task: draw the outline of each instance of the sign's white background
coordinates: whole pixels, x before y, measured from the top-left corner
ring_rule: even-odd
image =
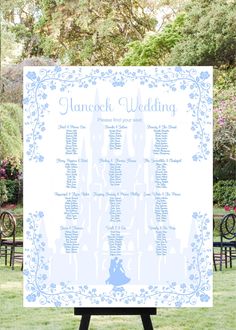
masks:
[[[211,263],[212,173],[211,117],[212,69],[207,67],[159,68],[116,68],[69,67],[53,68],[27,67],[25,71],[25,112],[24,205],[25,223],[25,306],[32,306],[142,306],[211,306]],[[121,216],[115,225],[121,227],[122,244],[117,258],[122,260],[124,276],[130,280],[123,285],[113,283],[109,268],[115,256],[111,251],[108,238],[111,233],[110,198],[111,193],[121,197]],[[65,194],[76,194],[78,202],[78,216],[72,221],[65,217]],[[155,128],[169,131],[164,142],[168,144],[169,154],[155,153]],[[65,163],[69,160],[77,161],[76,188],[68,188]],[[76,131],[78,153],[66,155],[66,132],[69,128]],[[117,161],[121,162],[121,183],[115,186],[110,183],[109,165]],[[157,187],[156,164],[166,163],[167,176],[166,188]],[[76,249],[70,253],[65,249],[66,231],[77,228]],[[157,193],[159,198],[166,197],[167,217],[163,220],[155,212]],[[121,148],[111,150],[109,133],[117,129],[121,131]],[[160,231],[166,231],[163,240],[167,253],[156,253]],[[148,111],[152,105],[157,102],[156,111]],[[109,111],[99,111],[99,104],[104,109]],[[94,111],[86,111],[86,106]]]

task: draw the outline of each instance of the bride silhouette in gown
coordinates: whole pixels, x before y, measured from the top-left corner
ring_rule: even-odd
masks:
[[[125,271],[122,264],[122,259],[118,260],[118,259],[116,256],[115,258],[111,260],[109,270],[109,277],[106,281],[106,284],[111,284],[115,286],[123,285],[129,282],[131,280],[125,275]]]

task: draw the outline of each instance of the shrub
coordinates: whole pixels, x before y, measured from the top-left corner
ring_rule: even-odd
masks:
[[[2,90],[0,96],[0,103],[8,102],[13,103],[16,105],[21,105],[23,100],[23,90],[22,86],[23,78],[23,68],[26,66],[49,66],[57,64],[55,61],[42,57],[32,57],[24,60],[20,63],[16,64],[9,64],[2,67],[2,74],[1,76],[2,80],[1,82],[2,86]]]
[[[4,204],[5,203],[11,203],[16,204],[23,198],[19,195],[22,194],[21,183],[21,181],[17,180],[12,180],[0,179],[0,205]]]
[[[23,146],[22,139],[23,112],[21,107],[15,104],[6,103],[2,103],[0,106],[0,115],[1,121],[0,138],[1,142],[0,155],[0,159],[4,159],[7,157],[14,157],[18,159],[22,159]]]
[[[12,157],[8,157],[0,162],[0,179],[13,180],[18,179],[21,173],[21,163],[19,159],[13,156]]]
[[[213,153],[214,163],[214,175],[220,180],[230,180],[235,178],[236,154],[235,144],[236,140],[236,116],[235,112],[236,102],[235,89],[236,87],[235,82],[230,82],[232,71],[236,76],[236,70],[228,70],[227,73],[222,70],[221,75],[218,73],[218,78],[215,85],[214,102],[214,118],[213,147],[214,155]]]
[[[16,236],[22,236],[23,234],[23,216],[21,215],[15,215],[16,221]]]
[[[236,192],[235,180],[221,180],[214,184],[213,191],[213,203],[220,207],[223,207],[227,205],[233,208],[234,207],[235,207],[236,200],[236,196],[235,192]]]
[[[7,202],[10,203],[14,203],[14,204],[18,202],[19,190],[19,181],[17,180],[5,180],[7,192]]]
[[[7,190],[5,180],[1,180],[0,178],[0,206],[5,202],[6,202],[8,198],[7,195]]]

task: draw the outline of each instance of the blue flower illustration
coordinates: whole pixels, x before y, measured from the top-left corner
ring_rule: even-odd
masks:
[[[205,72],[201,72],[200,74],[200,78],[204,80],[209,78],[210,75],[209,74],[206,70]]]
[[[31,294],[26,297],[26,298],[28,302],[32,302],[36,301],[36,295],[35,294]]]
[[[50,86],[51,91],[52,90],[55,90],[56,89],[56,85],[52,83]]]
[[[175,69],[176,72],[181,72],[182,70],[183,69],[179,66],[175,67]]]
[[[207,103],[210,104],[212,104],[213,101],[211,97],[208,97],[207,99]]]
[[[29,98],[24,98],[23,100],[23,104],[25,104],[25,105],[29,104]]]
[[[212,276],[213,274],[212,270],[210,268],[207,272],[208,277],[209,276]]]
[[[35,80],[36,78],[36,73],[34,72],[29,71],[26,75],[26,77],[32,80]]]
[[[198,215],[198,213],[197,212],[193,212],[192,218],[193,217],[195,219],[197,219]]]
[[[178,300],[175,304],[176,307],[179,308],[182,306],[182,303],[179,301]]]
[[[203,294],[201,295],[200,296],[200,300],[203,302],[208,302],[210,298],[207,294]]]
[[[55,72],[57,72],[57,73],[61,71],[62,70],[60,66],[55,66]]]
[[[43,162],[44,158],[42,155],[38,155],[40,156],[38,158],[39,162]]]

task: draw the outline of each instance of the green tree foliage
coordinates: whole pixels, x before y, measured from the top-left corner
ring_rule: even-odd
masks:
[[[148,1],[141,0],[116,0],[112,2],[107,0],[97,1],[98,0],[80,1],[66,1],[40,0],[42,15],[35,29],[39,34],[41,38],[41,45],[45,55],[55,58],[59,58],[62,63],[74,65],[115,65],[124,53],[125,45],[133,40],[142,39],[146,31],[153,30],[155,27],[156,21],[150,13],[146,13],[145,8]]]
[[[158,65],[165,65],[170,55],[171,50],[174,46],[174,45],[180,41],[182,37],[182,33],[181,31],[184,24],[185,16],[184,14],[181,14],[171,23],[166,26],[161,32],[148,35],[141,41],[135,41],[129,44],[129,51],[125,55],[120,64],[123,65],[139,66]]]
[[[23,115],[21,107],[15,104],[6,103],[0,105],[0,139],[1,143],[0,154],[0,159],[4,159],[10,156],[13,156],[19,159],[22,159],[22,129]]]
[[[21,54],[20,52],[21,48],[19,44],[16,41],[14,33],[13,33],[7,29],[6,30],[6,26],[2,26],[1,33],[1,59],[2,63],[6,63],[10,60],[16,61],[18,56],[22,55]]]
[[[59,59],[62,64],[77,65],[115,65],[124,54],[126,44],[135,40],[141,40],[147,31],[155,30],[156,22],[156,2],[152,0],[114,0],[112,3],[108,0],[82,0],[78,1],[72,0],[34,0],[30,2],[26,0],[16,0],[14,5],[10,6],[6,0],[3,0],[4,4],[3,16],[8,25],[8,29],[15,34],[17,41],[23,43],[23,58],[27,57],[44,55],[54,59]],[[12,4],[12,0],[8,1]]]
[[[235,92],[236,88],[236,68],[225,70],[215,70],[214,107],[214,137],[213,141],[214,145],[214,175],[219,179],[236,179],[236,110],[236,96]]]
[[[213,65],[214,67],[227,68],[234,66],[236,63],[236,2],[230,0],[226,1],[218,0],[190,0],[183,10],[184,14],[178,15],[174,22],[166,26],[163,30],[159,31],[152,35],[147,37],[142,41],[137,41],[130,44],[128,52],[120,63],[124,65]]]
[[[40,38],[36,32],[35,34],[34,28],[40,14],[39,0],[33,0],[29,1],[25,0],[2,0],[2,23],[3,29],[9,33],[13,33],[16,41],[20,47],[21,54],[23,58],[30,56],[36,56],[43,55],[42,49],[40,45]]]
[[[236,10],[236,2],[229,0],[225,1],[219,0],[191,0],[185,10],[187,15],[183,29],[183,37],[180,42],[178,42],[172,50],[171,57],[167,64],[176,65],[212,65],[216,67],[228,67],[236,64]]]

